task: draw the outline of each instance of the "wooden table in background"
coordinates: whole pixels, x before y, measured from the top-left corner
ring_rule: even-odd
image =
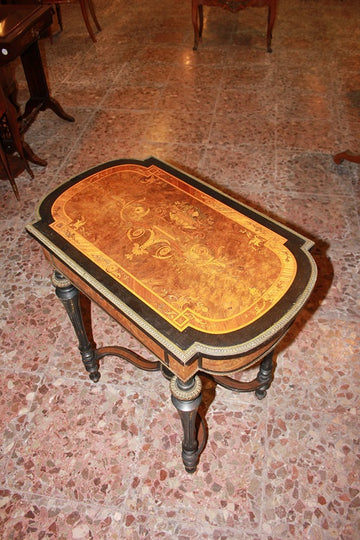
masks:
[[[55,112],[58,116],[67,121],[73,122],[74,118],[66,113],[61,106],[50,94],[39,48],[38,40],[42,37],[46,36],[52,23],[53,10],[51,6],[25,5],[0,5],[0,68],[6,65],[20,57],[26,78],[30,96],[25,106],[24,113],[21,118],[22,122],[22,132],[25,132],[38,112],[49,108]],[[47,163],[35,156],[27,145],[25,145],[28,160],[43,165]]]
[[[218,7],[230,11],[234,13],[249,7],[268,7],[267,30],[267,51],[272,52],[271,44],[272,38],[272,32],[276,15],[277,0],[192,0],[192,20],[194,31],[194,45],[193,49],[196,50],[202,37],[203,25],[203,5]]]

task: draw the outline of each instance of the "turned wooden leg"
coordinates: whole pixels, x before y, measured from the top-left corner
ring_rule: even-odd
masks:
[[[96,27],[98,31],[101,31],[101,27],[96,16],[94,5],[92,0],[88,0],[88,5],[90,13],[94,21]]]
[[[199,455],[199,449],[196,430],[196,422],[197,412],[202,399],[201,390],[201,381],[199,377],[195,376],[185,383],[176,377],[172,378],[170,383],[171,397],[173,403],[179,413],[183,429],[182,456],[183,462],[185,466],[185,470],[190,473],[194,473],[196,469]]]
[[[272,41],[272,32],[275,20],[275,14],[276,16],[275,9],[276,9],[275,4],[270,4],[268,10],[268,15],[267,36],[267,52],[271,53],[272,51],[271,43]]]
[[[61,6],[59,4],[55,4],[56,13],[60,30],[61,31],[63,31],[63,26],[62,17]]]
[[[87,28],[89,34],[93,42],[96,42],[96,38],[91,26],[89,18],[87,9],[88,5],[86,1],[87,0],[80,0],[80,5],[84,21]]]
[[[203,6],[195,0],[193,0],[192,5],[192,18],[194,33],[194,40],[193,51],[197,50],[202,34],[203,26]]]
[[[260,387],[255,391],[255,396],[260,400],[266,397],[266,392],[270,385],[272,377],[273,367],[273,351],[265,356],[260,365],[259,374],[258,372],[257,380],[262,383]]]
[[[203,29],[203,6],[204,5],[200,4],[198,9],[199,23],[199,37],[201,40]]]
[[[63,304],[72,324],[79,342],[79,348],[84,366],[89,373],[89,377],[93,382],[97,382],[100,378],[100,373],[98,369],[98,363],[95,350],[93,348],[89,340],[85,329],[79,301],[79,291],[74,287],[70,281],[59,272],[55,270],[52,278],[52,282],[56,290],[56,294]]]

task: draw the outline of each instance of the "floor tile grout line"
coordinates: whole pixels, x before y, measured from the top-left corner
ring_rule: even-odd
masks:
[[[102,104],[105,103],[108,95],[112,90],[112,88],[108,88],[92,113],[84,124],[82,129],[78,135],[78,136],[72,147],[64,158],[61,164],[58,168],[55,174],[58,175],[65,169],[70,158],[76,151],[77,146],[82,139],[92,121],[93,121],[102,109]],[[117,76],[118,78],[121,73],[125,68],[128,62],[125,62],[119,72]]]

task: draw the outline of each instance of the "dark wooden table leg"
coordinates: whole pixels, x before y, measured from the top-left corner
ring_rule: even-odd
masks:
[[[266,392],[270,385],[272,379],[273,367],[273,351],[272,351],[266,355],[262,361],[260,365],[259,374],[258,372],[257,380],[262,383],[260,387],[255,390],[255,396],[260,400],[266,397]]]
[[[79,342],[79,348],[84,366],[89,373],[89,377],[93,382],[97,382],[100,378],[100,373],[98,369],[98,363],[96,353],[89,340],[85,329],[79,301],[79,291],[74,287],[70,281],[59,272],[55,270],[52,278],[52,282],[56,289],[56,294],[63,304],[72,324]]]
[[[172,378],[170,384],[171,393],[172,393],[171,399],[180,416],[183,429],[182,456],[183,462],[185,466],[185,470],[190,473],[194,473],[196,469],[199,455],[199,447],[196,430],[196,424],[197,412],[202,399],[201,390],[201,381],[199,377],[195,376],[185,383],[176,377]]]
[[[67,121],[74,122],[75,118],[67,114],[56,100],[50,96],[46,78],[44,71],[38,43],[36,40],[21,56],[22,63],[26,78],[30,94],[30,98],[26,104],[23,118],[28,117],[34,109],[42,110],[51,109],[61,118]]]

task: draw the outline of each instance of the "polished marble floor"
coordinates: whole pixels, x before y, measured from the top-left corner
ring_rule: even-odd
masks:
[[[190,3],[160,0],[155,3],[95,0],[102,29],[96,44],[90,42],[77,5],[63,6],[64,31],[41,45],[52,93],[77,122],[68,124],[49,111],[40,113],[25,139],[49,165],[45,168],[34,166],[34,181],[25,172],[16,180],[22,200],[17,202],[7,181],[0,181],[1,228],[0,351],[0,449],[0,538],[5,539],[118,540],[157,539],[359,540],[360,536],[359,422],[360,392],[360,282],[359,165],[347,161],[335,166],[331,155],[346,149],[360,152],[360,4],[358,0],[280,0],[271,55],[265,51],[266,9],[252,8],[235,15],[216,8],[205,8],[204,39],[198,51],[193,53]],[[204,396],[210,435],[196,475],[186,475],[180,457],[180,422],[169,396],[168,382],[159,374],[147,374],[113,358],[105,359],[99,384],[92,384],[84,374],[68,320],[49,283],[50,271],[37,246],[24,231],[25,224],[34,219],[37,203],[51,189],[84,169],[115,158],[143,158],[153,155],[212,183],[313,239],[319,272],[315,293],[277,352],[277,371],[266,399],[258,402],[253,395],[235,394],[206,383]],[[121,344],[149,356],[148,352],[98,309],[93,309],[94,333],[98,345]],[[28,98],[20,64],[17,68],[20,103]]]

